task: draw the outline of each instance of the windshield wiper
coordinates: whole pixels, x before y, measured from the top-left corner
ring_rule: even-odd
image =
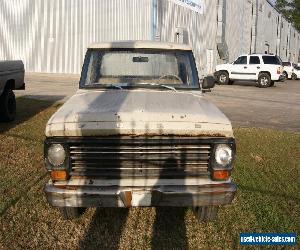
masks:
[[[172,90],[176,92],[178,92],[175,87],[170,86],[161,84],[153,83],[138,83],[142,85],[146,85],[157,86],[167,88],[167,89]]]

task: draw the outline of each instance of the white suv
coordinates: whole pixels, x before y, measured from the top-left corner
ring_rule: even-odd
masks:
[[[250,55],[242,55],[237,58],[233,63],[229,64],[217,65],[216,69],[215,76],[220,84],[233,84],[233,80],[240,80],[254,81],[258,82],[258,87],[264,88],[268,87],[273,86],[275,82],[284,81],[283,69],[281,60],[278,56],[274,55],[262,54],[252,54]]]

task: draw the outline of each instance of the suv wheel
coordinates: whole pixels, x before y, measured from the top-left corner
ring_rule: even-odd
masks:
[[[0,97],[0,120],[5,122],[9,122],[14,120],[16,116],[16,103],[15,96],[12,90],[10,89],[6,89],[2,94]]]
[[[291,78],[293,79],[291,80],[297,80],[297,75],[294,73],[293,73]]]
[[[269,74],[265,73],[261,73],[258,78],[258,87],[262,88],[266,88],[270,86],[271,84],[271,78]]]
[[[222,70],[219,74],[218,79],[218,83],[221,84],[228,84],[229,82],[229,74],[227,72],[223,71]]]
[[[217,218],[218,210],[219,207],[217,206],[203,206],[199,207],[195,207],[194,209],[194,212],[195,216],[199,222],[209,222],[215,220]]]
[[[86,209],[85,208],[71,207],[60,207],[59,209],[62,216],[65,220],[70,220],[78,218],[84,213]]]
[[[287,72],[283,72],[283,74],[285,78],[286,81],[288,79],[288,75]]]

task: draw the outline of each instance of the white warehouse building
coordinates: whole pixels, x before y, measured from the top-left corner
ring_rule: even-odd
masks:
[[[285,61],[299,62],[300,33],[277,12],[268,1],[264,0],[71,0],[0,0],[0,60],[22,59],[28,72],[65,73],[80,73],[85,52],[88,45],[95,42],[122,40],[151,40],[184,43],[190,44],[194,51],[200,75],[202,76],[213,73],[216,64],[223,62],[232,62],[239,54],[252,53],[270,53],[277,54]]]

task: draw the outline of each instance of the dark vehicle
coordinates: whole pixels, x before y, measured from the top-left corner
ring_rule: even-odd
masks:
[[[15,96],[13,90],[25,90],[24,77],[25,71],[24,66],[22,61],[0,61],[0,121],[9,122],[14,120],[16,115],[16,103]]]

